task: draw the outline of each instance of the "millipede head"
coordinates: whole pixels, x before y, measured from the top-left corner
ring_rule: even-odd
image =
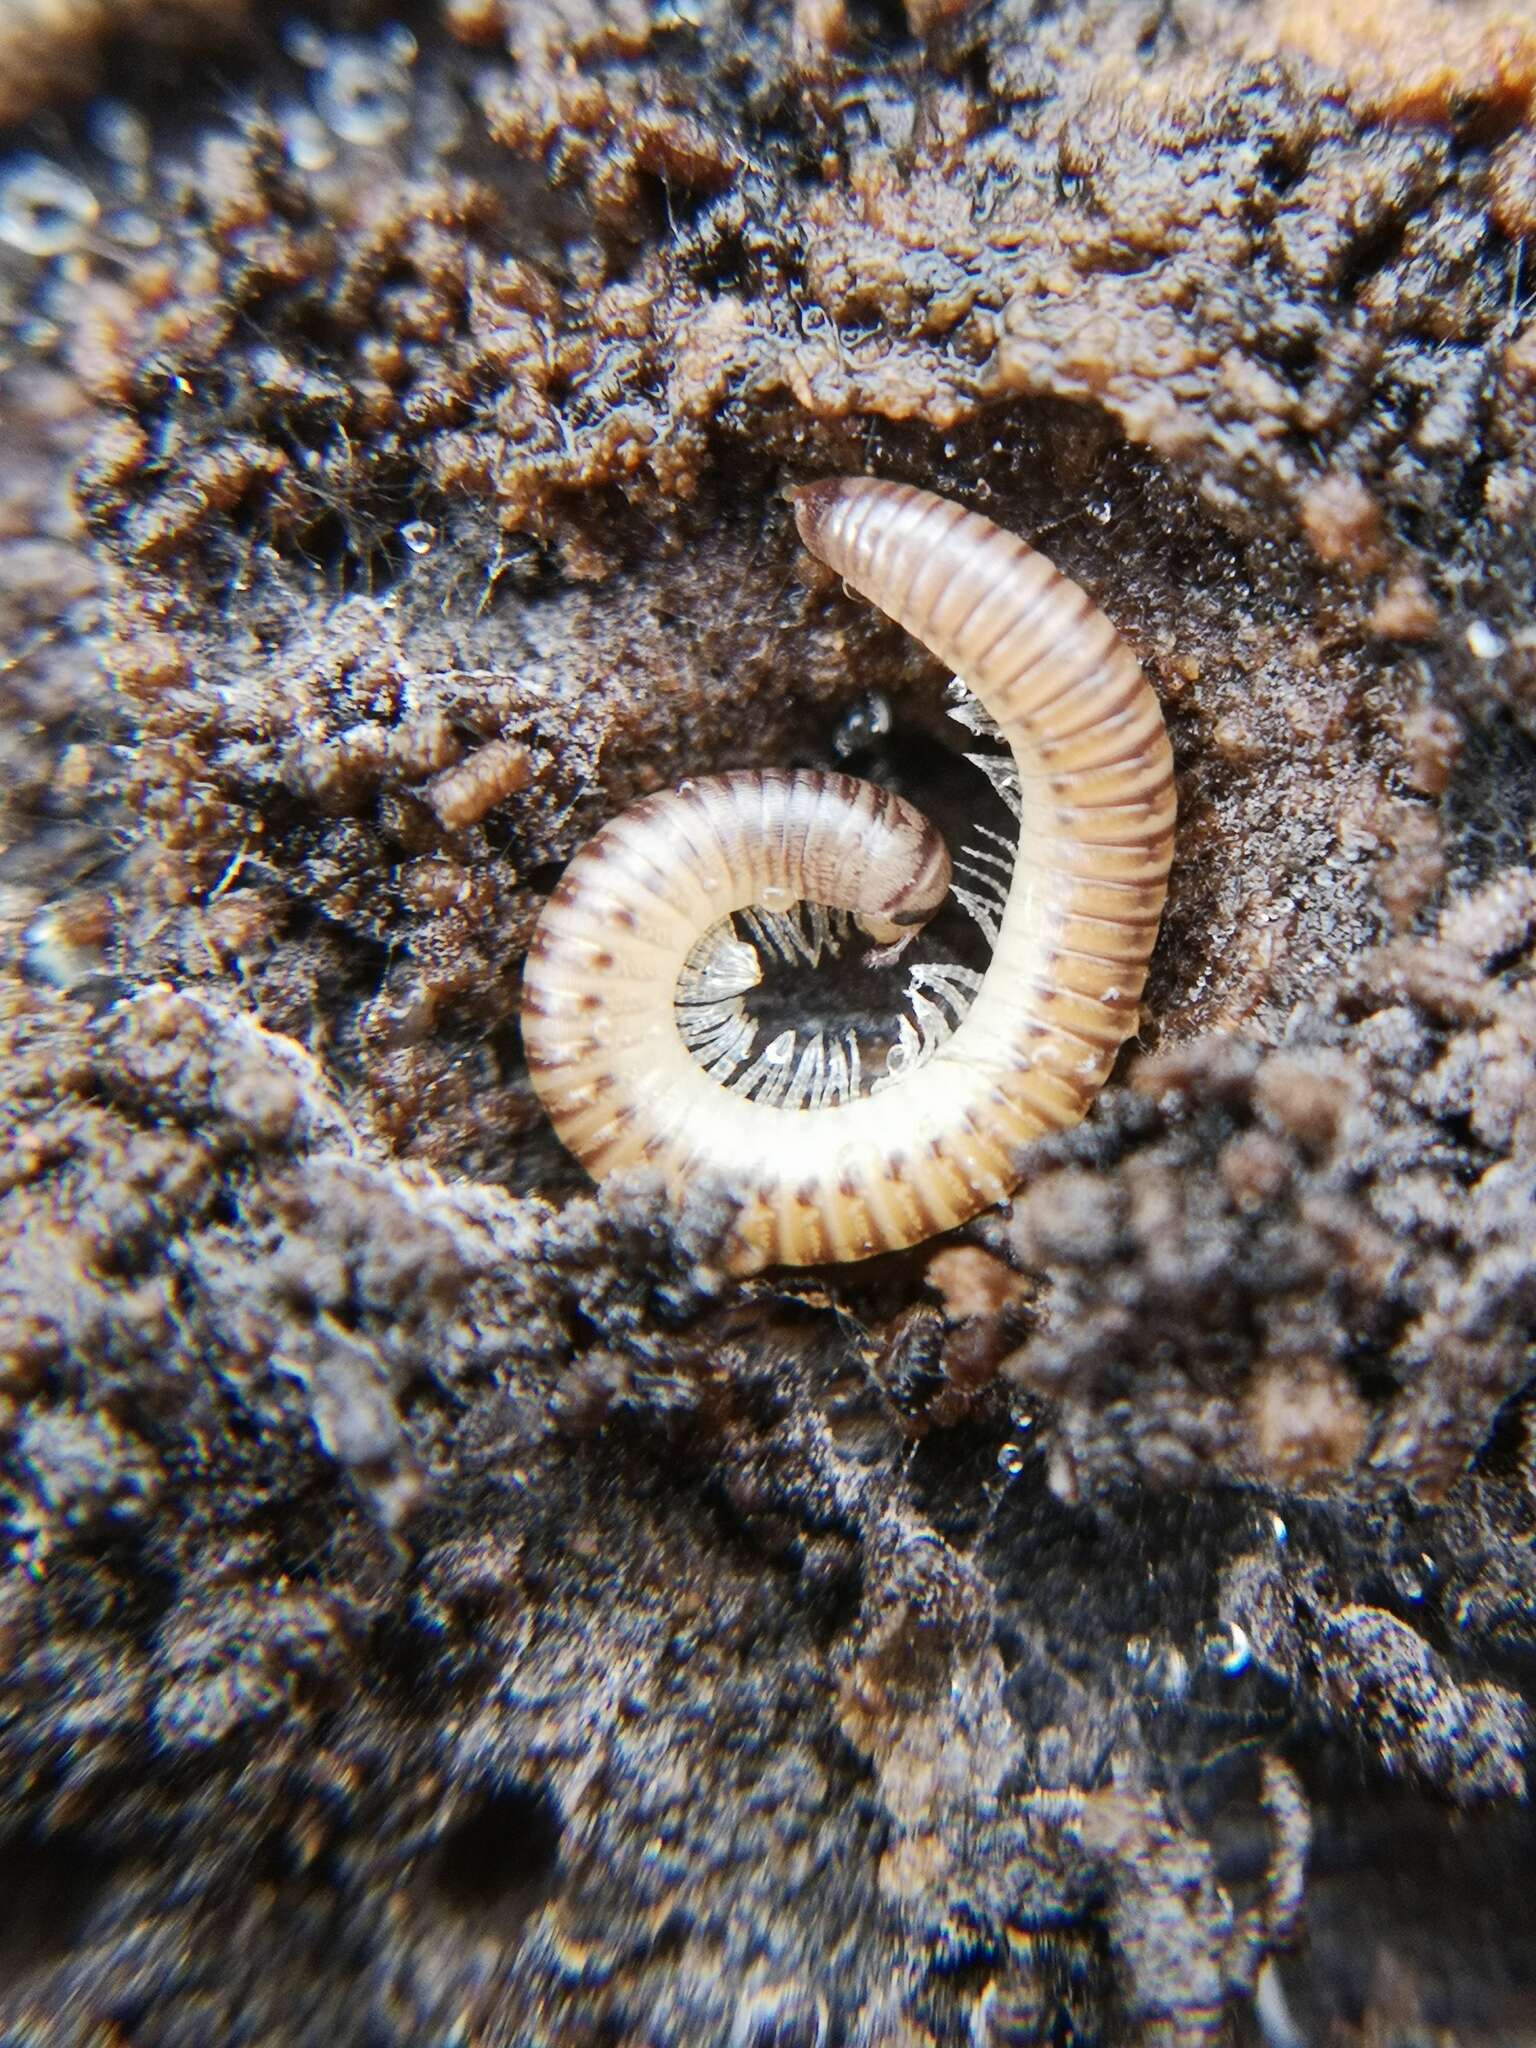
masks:
[[[821,552],[818,542],[821,527],[835,505],[846,493],[850,480],[837,477],[829,477],[793,487],[786,494],[794,508],[797,529],[804,545],[820,558]]]

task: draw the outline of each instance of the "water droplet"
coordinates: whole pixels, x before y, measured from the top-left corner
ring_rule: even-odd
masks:
[[[329,128],[344,141],[365,147],[379,146],[401,132],[410,120],[408,82],[399,65],[362,45],[345,45],[334,48],[323,68],[316,71],[311,88],[316,109]]]
[[[1113,517],[1112,501],[1108,498],[1090,499],[1086,507],[1089,517],[1101,525],[1107,525]]]
[[[1008,1475],[1013,1476],[1022,1471],[1027,1461],[1025,1449],[1016,1444],[1010,1443],[1005,1445],[997,1452],[997,1464]]]
[[[44,259],[76,249],[94,226],[100,213],[99,203],[91,188],[44,157],[24,156],[13,160],[0,178],[0,239],[26,254]]]
[[[135,209],[127,209],[111,214],[104,223],[104,231],[114,241],[124,246],[137,249],[149,249],[158,245],[161,235],[160,225],[149,215]]]
[[[1235,1622],[1210,1631],[1202,1644],[1201,1655],[1206,1666],[1226,1676],[1235,1676],[1245,1669],[1252,1657],[1252,1642],[1243,1628]]]
[[[318,30],[302,22],[292,22],[283,29],[281,41],[286,52],[292,60],[308,69],[322,69],[328,58],[328,46],[326,40]]]
[[[890,702],[883,693],[875,691],[867,694],[842,720],[833,738],[833,750],[839,759],[846,759],[866,749],[891,731],[892,715]]]
[[[22,935],[21,959],[28,978],[35,982],[67,990],[102,970],[103,956],[99,943],[83,943],[69,932],[68,921],[51,905],[35,916]]]
[[[92,141],[103,154],[126,166],[138,168],[148,163],[152,144],[151,131],[145,119],[131,107],[115,101],[99,101],[92,110],[89,120],[89,129]]]
[[[757,901],[760,907],[771,912],[782,912],[788,910],[797,899],[793,890],[785,885],[769,883],[763,886],[758,893]]]
[[[1268,1526],[1271,1539],[1277,1547],[1283,1546],[1288,1542],[1289,1534],[1287,1525],[1282,1517],[1276,1512],[1271,1512],[1268,1518]]]
[[[288,157],[296,169],[310,173],[320,172],[334,161],[336,153],[333,137],[323,122],[309,108],[289,107],[282,115],[282,133]]]
[[[407,523],[400,528],[400,538],[408,549],[417,556],[424,556],[430,552],[437,538],[436,528],[426,521],[417,519]]]
[[[1465,634],[1466,644],[1475,658],[1482,661],[1493,661],[1504,651],[1504,641],[1484,620],[1474,619],[1468,624]]]

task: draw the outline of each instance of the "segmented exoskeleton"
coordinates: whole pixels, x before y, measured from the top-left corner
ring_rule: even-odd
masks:
[[[1017,772],[1021,829],[989,967],[953,1033],[874,1092],[860,1093],[856,1059],[746,1094],[703,1066],[678,1027],[679,984],[703,936],[737,910],[783,911],[798,901],[846,912],[880,946],[898,943],[935,912],[950,885],[950,859],[936,830],[901,798],[845,776],[758,771],[705,779],[644,800],[611,822],[573,860],[543,913],[526,965],[523,1028],[532,1079],[563,1141],[596,1178],[643,1163],[681,1192],[690,1176],[711,1168],[737,1188],[743,1203],[725,1259],[732,1270],[856,1259],[921,1241],[991,1206],[1014,1187],[1019,1147],[1084,1115],[1136,1021],[1171,864],[1175,807],[1171,755],[1159,706],[1133,654],[1084,592],[1026,544],[961,506],[911,487],[856,477],[817,482],[794,493],[798,530],[810,551],[919,639],[967,685],[1009,745]],[[732,1000],[731,954],[714,949],[710,1000]],[[735,993],[756,977],[743,957]]]

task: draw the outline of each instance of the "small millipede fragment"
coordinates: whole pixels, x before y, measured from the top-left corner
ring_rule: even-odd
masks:
[[[836,773],[741,772],[691,783],[642,801],[607,825],[573,860],[542,914],[525,969],[523,1029],[532,1080],[563,1142],[595,1177],[648,1165],[680,1196],[693,1176],[711,1173],[738,1192],[742,1206],[723,1260],[731,1270],[852,1260],[913,1244],[967,1220],[1012,1191],[1021,1146],[1083,1117],[1136,1019],[1165,896],[1176,819],[1171,754],[1159,706],[1132,653],[1087,595],[1026,544],[957,504],[909,487],[853,477],[820,481],[794,493],[798,531],[809,550],[921,641],[969,688],[1012,751],[1022,823],[989,966],[959,1024],[923,1060],[909,1060],[875,1092],[859,1093],[857,1042],[828,1054],[820,1039],[790,1072],[794,1041],[779,1042],[782,1076],[751,1069],[757,1100],[728,1077],[746,1055],[731,1005],[757,977],[755,949],[711,933],[738,910],[765,916],[803,902],[829,913],[810,929],[818,946],[843,911],[881,947],[905,940],[934,914],[950,889],[951,859],[936,829],[896,795]],[[972,977],[938,968],[912,984],[956,1008]],[[695,1013],[689,1036],[713,1055],[708,1073],[680,1031],[678,1002],[685,997]]]
[[[512,740],[500,739],[489,742],[438,777],[425,794],[442,824],[447,830],[458,831],[481,821],[496,805],[525,788],[532,777],[527,751]]]

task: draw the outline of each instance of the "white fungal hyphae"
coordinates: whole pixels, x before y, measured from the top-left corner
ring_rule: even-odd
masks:
[[[649,1165],[680,1195],[706,1170],[739,1190],[742,1206],[725,1259],[733,1270],[856,1259],[918,1242],[974,1215],[1012,1190],[1020,1147],[1083,1116],[1132,1030],[1166,892],[1175,814],[1171,756],[1159,707],[1132,653],[1084,593],[1034,550],[980,516],[931,494],[870,479],[831,479],[796,493],[796,517],[805,546],[920,640],[964,682],[954,715],[1009,752],[971,754],[1020,820],[1017,846],[985,830],[963,850],[952,893],[994,943],[986,975],[915,959],[883,1070],[865,1083],[856,1038],[759,1029],[747,1003],[768,965],[836,958],[856,930],[894,958],[951,892],[950,858],[936,830],[901,798],[843,775],[765,771],[701,780],[641,802],[612,822],[574,859],[543,912],[525,970],[524,1037],[533,1081],[563,1141],[595,1177]]]

